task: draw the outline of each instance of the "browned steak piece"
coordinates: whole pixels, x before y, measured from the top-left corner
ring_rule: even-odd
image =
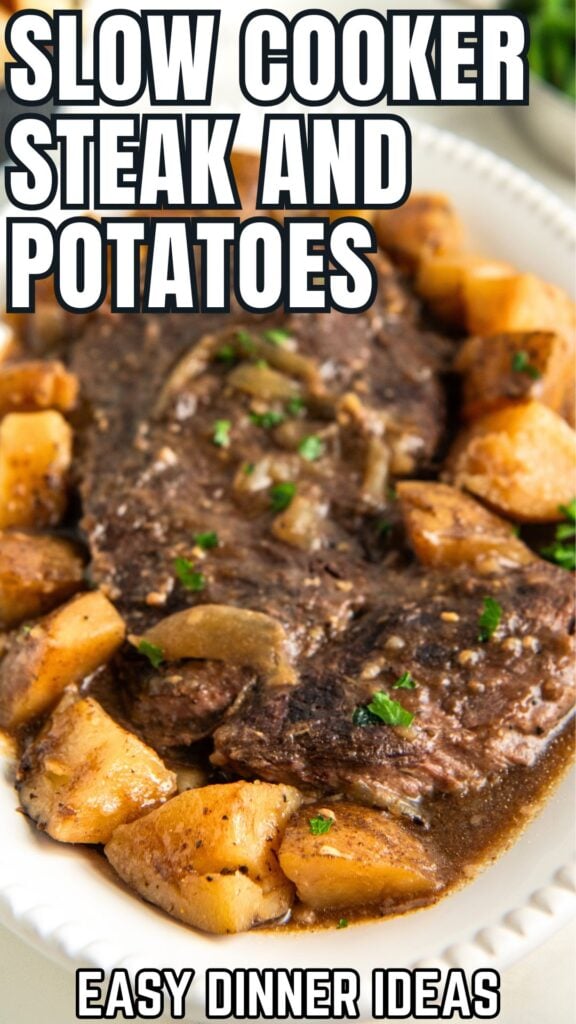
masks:
[[[166,752],[175,747],[186,747],[210,734],[221,719],[223,713],[241,690],[254,682],[254,675],[250,670],[217,662],[193,660],[153,668],[140,655],[127,653],[113,667],[128,721],[147,743],[160,752]]]
[[[417,809],[419,797],[439,791],[454,792],[479,788],[511,764],[532,765],[552,733],[570,711],[574,702],[573,643],[573,583],[569,574],[546,563],[534,563],[497,578],[474,578],[460,572],[441,575],[413,570],[382,575],[380,604],[353,623],[342,638],[321,651],[305,666],[299,686],[268,690],[261,684],[247,691],[240,705],[215,733],[215,764],[243,775],[293,783],[321,792],[339,793],[378,805]],[[367,704],[380,689],[415,715],[411,726],[402,728],[383,724],[353,724],[354,709]],[[479,618],[487,595],[502,605],[501,624],[488,642],[479,641]],[[413,689],[394,689],[394,683],[407,671],[418,685]]]

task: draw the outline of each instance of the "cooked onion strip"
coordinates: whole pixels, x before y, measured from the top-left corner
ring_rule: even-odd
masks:
[[[247,364],[241,364],[231,371],[228,377],[228,383],[234,388],[264,401],[287,401],[300,395],[300,385],[285,375],[271,368],[267,365]]]
[[[154,416],[158,417],[164,414],[170,402],[189,382],[202,374],[210,364],[217,349],[221,342],[219,337],[215,335],[205,335],[179,360],[168,376],[163,386],[154,408]]]
[[[297,675],[288,658],[288,639],[281,624],[272,617],[262,613],[226,605],[206,604],[179,612],[162,620],[141,638],[161,649],[167,661],[191,658],[217,660],[239,665],[255,667],[264,674],[271,685],[291,685],[297,682]]]

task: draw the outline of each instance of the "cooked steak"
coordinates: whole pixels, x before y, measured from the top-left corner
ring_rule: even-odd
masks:
[[[113,666],[116,683],[120,689],[130,726],[135,729],[148,744],[161,753],[169,752],[176,747],[186,747],[210,734],[221,719],[223,714],[240,691],[255,681],[254,673],[247,669],[215,662],[192,660],[153,668],[136,654],[125,653]]]
[[[231,369],[256,370],[263,360],[221,359],[230,350],[230,319],[129,316],[95,317],[70,356],[95,424],[82,433],[78,473],[84,512],[83,524],[91,549],[93,580],[106,588],[135,632],[165,613],[201,601],[229,603],[271,612],[296,634],[304,651],[314,649],[322,635],[342,629],[355,609],[364,605],[379,578],[367,560],[366,537],[376,534],[370,527],[387,503],[384,476],[376,499],[361,492],[371,443],[389,461],[392,444],[398,471],[411,471],[430,462],[443,430],[443,399],[438,377],[446,348],[440,340],[415,328],[407,294],[388,269],[379,304],[362,316],[294,316],[288,324],[290,351],[319,373],[314,392],[288,372],[279,376],[297,401],[292,403],[258,398],[231,383]],[[288,478],[313,501],[323,525],[309,543],[295,548],[279,541],[271,530],[275,517],[270,500],[270,486]],[[179,557],[201,562],[205,585],[200,595],[186,591],[174,576],[174,560]],[[179,361],[187,352],[202,351],[202,338],[216,334],[211,356],[196,376],[180,381]],[[207,530],[218,532],[219,546],[207,558],[194,549],[194,536]],[[323,457],[309,462],[297,452],[305,433],[319,436]],[[273,357],[281,346],[263,341],[257,320],[241,334],[253,333]],[[227,436],[215,443],[214,431],[217,423],[227,424]],[[256,467],[245,488],[237,475]],[[377,541],[374,558],[380,558],[384,546]]]
[[[299,686],[267,689],[262,683],[247,691],[240,705],[216,732],[214,763],[242,775],[289,782],[324,793],[339,793],[381,806],[417,807],[418,798],[436,792],[462,792],[480,787],[510,765],[532,765],[553,731],[567,715],[574,703],[573,657],[574,653],[573,585],[569,574],[546,563],[531,563],[504,576],[475,578],[458,570],[440,575],[429,571],[388,572],[383,578],[379,604],[350,625],[344,637],[321,651],[305,666]],[[393,727],[364,714],[365,724],[354,724],[354,710],[368,705],[375,691],[383,691],[415,716],[409,727]],[[502,619],[494,635],[485,642],[479,641],[479,620],[486,595],[498,601],[502,608]],[[417,685],[412,689],[394,689],[394,684],[406,671]]]

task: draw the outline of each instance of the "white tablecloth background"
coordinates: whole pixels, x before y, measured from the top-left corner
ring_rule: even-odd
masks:
[[[576,1024],[576,922],[565,927],[543,946],[504,972],[502,988],[502,1010],[498,1024]],[[73,1024],[76,1020],[74,1013],[74,976],[31,949],[5,929],[0,928],[0,1024]],[[418,111],[419,118],[467,137],[495,151],[537,178],[568,204],[574,207],[574,184],[556,170],[551,162],[535,151],[520,132],[513,108],[455,108],[426,108]],[[221,98],[231,97],[230,109],[234,109],[234,90],[232,82],[220,82]],[[341,1],[331,4],[314,3],[309,6],[328,6],[338,14],[343,7],[353,6]],[[240,7],[256,6],[234,0],[234,21],[238,19]],[[420,0],[417,8],[447,6]],[[283,3],[281,9],[302,8],[305,4]],[[177,0],[168,5],[173,8],[179,5]]]

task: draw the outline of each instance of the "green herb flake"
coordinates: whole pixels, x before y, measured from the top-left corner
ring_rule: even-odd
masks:
[[[298,451],[302,458],[310,462],[316,461],[323,455],[325,448],[324,444],[318,436],[314,435],[309,435],[302,440],[298,447]]]
[[[151,642],[144,639],[139,642],[137,648],[138,652],[147,658],[152,666],[157,669],[162,663],[165,660],[162,648]]]
[[[271,429],[283,423],[285,418],[283,413],[274,410],[270,410],[261,414],[257,413],[250,413],[251,422],[257,426],[266,429]]]
[[[235,362],[237,357],[236,352],[233,346],[227,343],[217,350],[216,355],[216,360],[225,363],[230,364]]]
[[[249,332],[242,330],[237,330],[235,333],[235,337],[240,345],[241,349],[244,354],[252,354],[256,349],[256,344]]]
[[[310,834],[315,835],[323,835],[329,832],[333,824],[333,819],[329,817],[320,814],[309,819]]]
[[[198,592],[204,589],[206,582],[204,575],[200,572],[196,570],[195,566],[186,558],[180,557],[175,559],[174,564],[174,571],[177,578],[186,589],[194,592]]]
[[[554,542],[541,550],[541,554],[547,559],[554,562],[568,571],[576,571],[576,497],[567,505],[562,505],[557,509],[565,517],[565,521],[559,524],[555,528]]]
[[[303,398],[296,396],[288,400],[286,404],[286,410],[290,416],[296,416],[305,408],[305,404]]]
[[[382,518],[376,525],[376,530],[378,537],[385,538],[392,530],[392,524],[388,521]]]
[[[255,464],[250,462],[249,462],[244,465],[243,469],[244,475],[249,476],[253,474],[255,470]]]
[[[230,444],[230,439],[231,421],[227,420],[217,420],[214,425],[212,439],[214,444],[219,447],[228,448]]]
[[[295,495],[296,491],[296,484],[292,482],[287,481],[273,485],[270,489],[270,499],[271,507],[274,512],[281,512],[289,506]]]
[[[412,677],[410,672],[406,671],[399,677],[393,685],[392,689],[402,689],[411,690],[415,689],[418,685]]]
[[[30,624],[24,624],[20,627],[20,631],[23,635],[28,636],[31,632],[33,628],[34,627]]]
[[[218,534],[214,531],[206,531],[194,535],[194,542],[196,546],[203,550],[209,550],[217,547],[219,543]]]
[[[340,918],[337,925],[337,929],[340,929],[347,928],[349,923],[347,919],[345,918]]]
[[[503,612],[502,606],[497,601],[490,597],[486,597],[483,601],[483,610],[479,618],[479,629],[478,640],[481,642],[488,642],[496,631],[500,623]]]
[[[518,373],[523,373],[530,377],[531,379],[536,380],[540,378],[541,374],[537,367],[533,365],[530,361],[528,353],[524,351],[518,351],[512,355],[511,365],[512,371]]]
[[[276,328],[265,331],[263,334],[264,339],[271,344],[278,346],[282,346],[291,336],[291,332],[282,328]]]
[[[387,725],[406,727],[411,725],[414,715],[383,691],[379,691],[373,694],[371,702],[365,706],[356,709],[353,716],[353,724],[363,726],[383,723]]]

